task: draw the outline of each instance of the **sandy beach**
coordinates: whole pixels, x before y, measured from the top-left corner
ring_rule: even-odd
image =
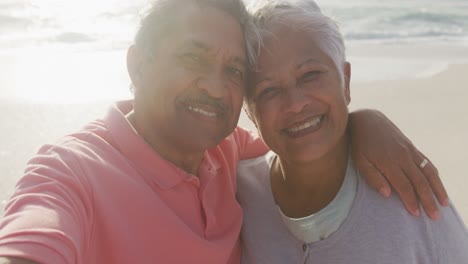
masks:
[[[449,195],[465,223],[468,223],[468,195],[465,189],[468,175],[468,152],[468,64],[450,64],[445,70],[429,77],[416,78],[403,80],[377,81],[371,82],[353,82],[351,89],[352,97],[351,109],[369,107],[379,109],[392,119],[420,150],[424,152],[439,169],[439,173],[448,191]],[[426,47],[426,49],[414,49],[412,55],[408,51],[398,54],[402,56],[423,56],[426,52],[426,58],[436,58],[444,48],[430,49]],[[447,54],[457,52],[454,55],[464,59],[468,58],[468,48],[455,50],[446,47],[445,51]],[[396,55],[389,52],[389,56]]]
[[[352,90],[352,108],[369,107],[379,109],[392,119],[420,150],[424,152],[439,169],[439,173],[446,187],[451,198],[465,222],[468,223],[468,198],[466,190],[464,190],[468,173],[468,154],[466,150],[468,146],[468,90],[468,64],[462,65],[450,65],[448,69],[432,77],[416,80],[379,81],[371,82],[354,83]]]

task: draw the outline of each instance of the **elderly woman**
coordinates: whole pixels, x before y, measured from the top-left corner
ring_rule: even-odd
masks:
[[[318,6],[312,0],[286,1],[257,0],[251,7],[253,15],[262,32],[263,44],[260,51],[257,71],[252,74],[246,100],[246,110],[259,131],[260,135],[272,151],[262,157],[242,162],[238,170],[238,196],[244,210],[244,223],[242,232],[243,254],[243,263],[447,263],[468,263],[468,237],[466,228],[453,207],[441,208],[441,221],[433,222],[425,215],[418,218],[407,214],[394,194],[388,201],[381,197],[362,180],[350,157],[350,138],[347,131],[348,105],[351,99],[350,90],[351,66],[345,59],[343,39],[336,24],[328,17],[322,14]]]

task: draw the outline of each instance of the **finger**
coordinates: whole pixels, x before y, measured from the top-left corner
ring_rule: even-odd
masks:
[[[423,208],[426,213],[430,218],[434,220],[438,220],[440,216],[440,213],[434,196],[430,185],[425,176],[419,168],[412,162],[408,162],[402,170],[403,170],[412,183],[415,190],[417,194]]]
[[[399,195],[408,212],[416,217],[420,215],[419,205],[416,193],[410,180],[404,172],[398,167],[392,169],[389,173],[385,175],[395,190]]]
[[[419,152],[417,153],[418,159],[415,159],[416,162],[424,160],[424,159],[428,160],[428,162],[425,167],[420,169],[425,176],[431,187],[440,204],[444,206],[449,206],[449,200],[447,192],[442,182],[437,169],[429,159],[423,154]]]
[[[357,169],[371,187],[379,192],[383,196],[388,198],[391,194],[391,188],[387,180],[381,172],[363,155],[358,153],[354,153],[353,159]]]

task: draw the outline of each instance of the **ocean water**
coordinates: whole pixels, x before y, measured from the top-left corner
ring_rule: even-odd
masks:
[[[119,49],[126,48],[134,33],[140,12],[148,0],[102,0],[98,1],[88,0],[75,1],[53,0],[2,0],[0,4],[0,48],[16,48],[33,47],[45,45],[68,45],[88,49]],[[385,1],[377,0],[318,0],[319,4],[325,12],[340,21],[341,27],[347,41],[359,41],[403,43],[425,41],[437,41],[466,44],[468,40],[468,0],[389,0]]]
[[[390,0],[386,1],[374,0],[349,1],[329,0],[318,1],[324,11],[339,21],[346,40],[350,42],[360,41],[378,43],[396,43],[433,42],[446,42],[464,45],[468,44],[468,0],[446,0],[442,1],[436,0]]]
[[[14,183],[21,175],[27,161],[40,145],[53,141],[62,135],[73,131],[102,114],[110,101],[131,97],[128,87],[130,82],[127,76],[125,62],[126,50],[134,35],[142,8],[147,4],[147,0],[0,0],[0,111],[2,115],[0,123],[0,171],[2,180],[0,184],[0,201],[4,201],[13,191]],[[400,45],[404,46],[441,44],[456,47],[468,47],[468,0],[386,0],[319,0],[319,4],[325,12],[338,20],[348,44]],[[455,52],[447,62],[446,58],[429,62],[420,58],[409,61],[405,59],[387,60],[387,64],[382,64],[382,58],[354,56],[353,80],[400,78],[426,73],[430,75],[443,69],[447,63],[460,59]],[[248,125],[244,116],[243,122]]]

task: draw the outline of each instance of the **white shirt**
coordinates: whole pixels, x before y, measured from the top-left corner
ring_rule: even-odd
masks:
[[[338,229],[347,217],[350,211],[357,192],[358,180],[357,174],[353,165],[352,167],[351,157],[349,157],[345,176],[341,188],[333,200],[324,208],[318,212],[309,216],[298,218],[291,218],[285,215],[277,205],[277,207],[284,223],[292,234],[301,241],[308,243],[315,242],[327,238]],[[274,158],[268,160],[272,162]]]

